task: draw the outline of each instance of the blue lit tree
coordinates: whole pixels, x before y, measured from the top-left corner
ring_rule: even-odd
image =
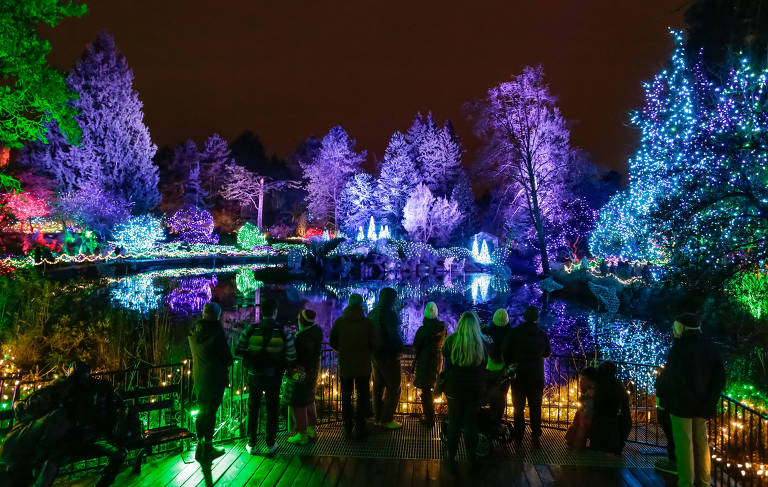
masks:
[[[376,182],[368,173],[358,173],[350,178],[342,190],[339,212],[341,219],[341,228],[349,236],[355,235],[359,227],[367,224],[372,216],[378,216],[377,209],[379,205],[376,196]]]
[[[395,132],[391,138],[381,165],[376,197],[380,205],[382,215],[390,226],[397,231],[400,228],[404,206],[411,191],[418,184],[418,178],[414,177],[416,170],[414,161],[411,154],[410,146],[401,132]]]

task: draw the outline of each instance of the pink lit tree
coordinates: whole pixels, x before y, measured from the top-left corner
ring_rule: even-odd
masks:
[[[499,186],[509,193],[511,203],[523,207],[525,217],[536,232],[536,246],[540,253],[543,273],[548,274],[550,270],[547,248],[547,213],[553,209],[560,195],[563,178],[567,174],[570,151],[569,131],[544,78],[543,67],[525,67],[522,74],[489,89],[487,97],[471,106],[478,135],[485,140],[485,149],[482,161],[483,167]]]

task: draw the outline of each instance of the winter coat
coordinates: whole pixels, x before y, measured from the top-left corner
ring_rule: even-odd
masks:
[[[725,385],[725,374],[723,362],[717,347],[697,330],[686,331],[680,338],[675,340],[668,353],[667,361],[657,378],[656,390],[661,406],[674,416],[689,418],[711,418],[715,413],[718,400]]]
[[[313,325],[299,331],[295,336],[296,358],[296,365],[302,366],[305,372],[305,380],[294,384],[292,397],[290,402],[291,406],[300,407],[304,407],[314,402],[316,385],[320,367],[321,353],[321,349],[323,338],[322,330],[318,325]]]
[[[193,369],[194,393],[199,401],[215,401],[219,400],[228,382],[228,369],[233,361],[229,346],[224,331],[220,322],[200,320],[192,325],[188,336],[188,340],[193,359]]]
[[[296,361],[296,353],[293,335],[287,331],[272,318],[264,318],[260,323],[252,324],[247,327],[240,336],[236,349],[236,355],[243,358],[244,364],[249,374],[253,375],[274,377],[281,376],[287,367]]]
[[[447,397],[462,399],[467,399],[476,398],[479,402],[485,398],[487,377],[485,367],[487,356],[487,352],[479,364],[475,366],[459,366],[453,363],[451,359],[451,352],[454,339],[454,334],[447,337],[442,348],[442,352],[445,365],[445,375],[446,373],[444,392]]]
[[[512,331],[512,327],[508,325],[502,326],[497,326],[492,324],[482,330],[483,333],[487,338],[488,343],[487,348],[490,361],[491,360],[497,364],[504,364],[503,353],[503,345],[507,337]]]
[[[424,318],[422,326],[417,331],[414,338],[413,345],[415,353],[415,373],[414,386],[423,389],[430,389],[434,387],[437,376],[442,367],[442,348],[446,335],[446,328],[445,323],[437,319],[428,318]]]
[[[335,320],[331,330],[329,339],[330,345],[337,352],[338,368],[338,375],[343,378],[356,377],[369,377],[371,372],[371,364],[372,354],[376,345],[376,337],[375,326],[365,315],[361,306],[349,306],[343,312],[342,316]]]
[[[589,433],[590,448],[602,451],[619,454],[622,450],[625,442],[631,430],[631,415],[628,395],[623,385],[616,378],[610,379],[598,379],[595,391],[594,402],[594,412]]]
[[[509,331],[502,346],[502,353],[504,362],[515,366],[515,380],[522,383],[544,385],[544,364],[543,360],[551,355],[551,349],[549,339],[545,332],[538,327],[536,323],[525,322]]]
[[[394,310],[396,295],[394,289],[388,288],[383,288],[380,293],[378,302],[374,309],[369,313],[368,317],[375,325],[378,339],[377,346],[373,355],[374,360],[385,360],[399,357],[403,350],[403,342],[401,334],[401,326],[399,314]]]

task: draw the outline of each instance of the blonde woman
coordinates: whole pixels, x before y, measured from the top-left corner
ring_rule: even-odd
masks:
[[[456,468],[456,455],[460,436],[463,429],[465,442],[470,463],[474,470],[478,465],[476,451],[478,435],[478,417],[485,390],[485,377],[486,353],[480,327],[479,317],[473,312],[464,312],[460,318],[455,332],[446,338],[443,348],[446,376],[444,391],[448,401],[447,438],[448,460],[452,468]]]

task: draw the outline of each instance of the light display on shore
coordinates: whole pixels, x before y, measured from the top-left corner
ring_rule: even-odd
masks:
[[[267,242],[266,238],[262,232],[254,225],[249,222],[245,222],[237,232],[237,244],[240,249],[247,250],[251,250],[259,246],[266,246]]]
[[[132,217],[128,222],[119,224],[115,228],[113,232],[113,238],[116,245],[129,251],[145,251],[151,249],[158,243],[164,239],[165,235],[161,224],[159,220],[149,215],[141,215],[143,216]]]
[[[488,265],[492,264],[492,260],[490,254],[487,242],[484,238],[479,249],[478,246],[478,240],[477,235],[475,235],[472,242],[471,251],[472,258],[479,264]]]

